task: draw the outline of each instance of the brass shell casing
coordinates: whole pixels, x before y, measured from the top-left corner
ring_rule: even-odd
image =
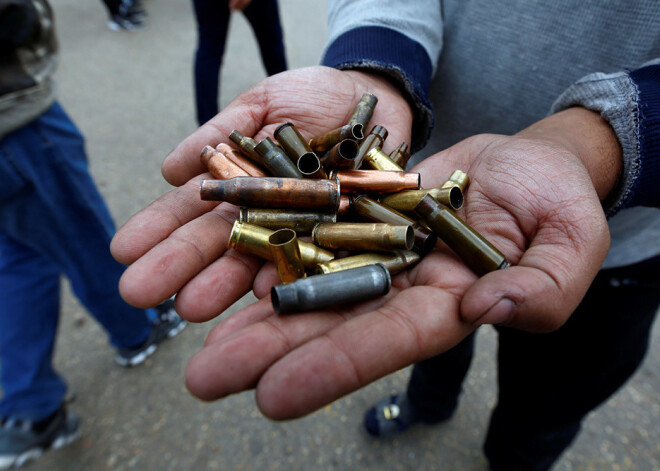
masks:
[[[296,128],[292,123],[286,123],[279,126],[274,132],[274,136],[282,147],[292,162],[295,162],[298,169],[304,178],[328,178],[321,165],[319,158],[312,150]]]
[[[249,176],[262,177],[268,176],[265,171],[254,163],[248,160],[240,153],[224,143],[221,143],[216,146],[216,150],[226,156],[225,157],[244,170]]]
[[[421,181],[420,173],[396,171],[360,170],[339,170],[331,172],[330,179],[336,178],[339,182],[343,193],[367,193],[371,192],[386,193],[399,192],[405,190],[418,189]]]
[[[305,211],[298,211],[286,209],[246,208],[241,208],[239,212],[239,221],[242,223],[248,223],[274,230],[289,228],[295,230],[298,235],[307,234],[311,234],[314,226],[319,223],[326,222],[336,222],[337,218],[336,214],[332,213]]]
[[[379,98],[374,95],[369,93],[364,93],[361,98],[348,121],[348,125],[360,125],[363,130],[367,127],[370,121]]]
[[[438,202],[428,194],[415,206],[415,211],[438,236],[478,275],[483,275],[491,271],[508,267],[510,263],[500,251],[456,215],[447,207]]]
[[[262,158],[264,164],[274,176],[288,178],[302,178],[302,175],[294,163],[288,156],[285,151],[274,143],[270,138],[266,137],[255,146],[255,149]]]
[[[225,201],[239,206],[273,208],[286,208],[315,209],[320,211],[337,212],[340,200],[340,186],[336,180],[319,180],[288,178],[254,177],[239,177],[226,180],[201,180],[200,185],[201,200]]]
[[[224,180],[240,176],[243,177],[249,176],[244,170],[232,162],[223,154],[212,147],[207,145],[203,149],[200,155],[200,160],[207,168],[213,177]]]
[[[347,223],[321,223],[315,226],[312,232],[312,240],[320,246],[331,249],[354,250],[383,251],[410,250],[414,242],[414,233],[412,227],[408,225],[395,225],[380,223]]]
[[[345,139],[360,140],[364,137],[361,129],[361,125],[353,125],[347,124],[316,138],[310,139],[308,143],[311,149],[316,152],[325,152],[329,150],[337,144]]]
[[[404,171],[403,168],[390,159],[390,157],[386,154],[379,148],[375,147],[367,152],[364,158],[365,165],[376,170],[399,171]]]
[[[401,212],[410,214],[414,213],[414,209],[419,202],[427,195],[429,195],[444,205],[456,210],[462,207],[464,200],[463,193],[458,185],[446,188],[438,188],[415,190],[404,191],[383,196],[379,199],[381,203],[394,209]]]
[[[296,233],[293,229],[280,229],[271,234],[268,239],[272,258],[278,272],[279,277],[282,283],[288,283],[305,277],[305,271],[302,260]]]
[[[466,189],[469,184],[469,179],[468,175],[464,172],[460,170],[456,170],[450,175],[449,179],[442,184],[441,188],[450,188],[455,186],[459,187],[463,194],[466,190]]]
[[[322,163],[328,169],[342,169],[340,168],[351,169],[355,167],[355,160],[358,150],[358,146],[356,141],[351,139],[345,139],[337,144],[323,156]]]
[[[390,159],[396,164],[402,168],[405,169],[409,160],[411,156],[410,152],[408,150],[408,144],[404,141],[396,148],[389,154]]]
[[[247,137],[243,135],[237,130],[233,130],[229,136],[230,140],[235,143],[246,156],[253,161],[259,164],[264,163],[260,155],[255,149],[257,142],[253,138]]]
[[[421,254],[425,254],[431,251],[437,242],[437,236],[427,228],[416,221],[366,196],[358,196],[353,199],[353,208],[356,213],[365,219],[371,221],[396,225],[409,225],[413,228],[414,234],[414,242],[413,249]]]
[[[324,169],[318,156],[313,152],[309,152],[302,155],[297,161],[296,166],[304,178],[321,179],[327,179],[327,174]]]
[[[353,168],[357,169],[361,166],[365,156],[371,150],[376,147],[381,148],[388,134],[388,132],[386,128],[380,125],[375,125],[372,129],[370,133],[366,136],[360,144],[355,160],[355,164]]]
[[[269,237],[275,231],[251,224],[242,223],[237,220],[234,223],[228,242],[228,248],[233,248],[241,252],[248,253],[264,259],[272,261],[272,254],[270,248]],[[316,246],[311,243],[298,240],[298,244],[304,268],[312,269],[318,264],[334,259],[334,253]]]
[[[333,260],[319,264],[315,269],[315,273],[331,273],[358,267],[379,263],[383,265],[387,268],[392,276],[419,262],[421,257],[418,253],[411,251],[396,251],[389,253],[366,253]]]

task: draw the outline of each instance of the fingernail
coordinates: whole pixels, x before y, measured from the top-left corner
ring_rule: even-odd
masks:
[[[513,312],[514,304],[509,298],[502,298],[492,306],[475,322],[477,325],[488,324],[499,324],[507,322],[511,317]]]

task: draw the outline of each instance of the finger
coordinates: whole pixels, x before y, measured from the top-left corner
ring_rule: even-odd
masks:
[[[191,279],[222,254],[226,249],[227,240],[236,216],[236,208],[228,204],[221,205],[180,227],[127,268],[120,280],[119,287],[121,295],[128,303],[137,307],[151,307],[174,295]]]
[[[219,203],[208,201],[201,201],[199,194],[199,180],[211,175],[207,174],[191,180],[185,185],[170,191],[130,218],[117,232],[111,241],[110,248],[112,254],[116,260],[128,266],[157,244],[168,237],[172,232],[188,222],[213,209]]]
[[[261,410],[266,416],[278,420],[296,418],[311,412],[371,382],[410,364],[440,353],[452,347],[474,330],[474,326],[462,322],[458,314],[458,298],[444,290],[432,287],[413,287],[402,292],[374,311],[361,315],[342,323],[325,334],[308,342],[293,350],[268,368],[257,384],[257,401]]]
[[[176,302],[177,312],[185,319],[192,322],[204,322],[214,318],[221,314],[237,300],[251,290],[254,279],[263,263],[262,259],[242,254],[234,250],[228,250],[191,280],[177,293]]]
[[[517,266],[490,273],[480,279],[466,292],[461,305],[461,314],[466,321],[478,324],[501,324],[532,332],[549,332],[561,327],[582,299],[605,257],[609,243],[609,235],[604,217],[597,217],[597,211],[592,211],[594,217],[584,216],[580,219],[581,228],[571,225],[547,224],[542,226],[529,249],[525,252]],[[558,242],[558,232],[565,232]]]

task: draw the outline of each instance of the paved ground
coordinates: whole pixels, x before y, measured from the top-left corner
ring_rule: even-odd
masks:
[[[421,426],[394,440],[378,442],[369,439],[359,428],[363,410],[382,396],[405,386],[408,370],[398,372],[301,420],[274,424],[258,414],[250,391],[213,404],[199,403],[184,390],[182,375],[186,363],[202,343],[211,325],[193,325],[164,347],[144,366],[128,371],[113,365],[113,353],[102,333],[66,289],[56,363],[77,399],[73,406],[85,419],[84,437],[76,445],[47,455],[31,469],[59,471],[142,470],[150,471],[211,470],[486,470],[480,446],[495,397],[494,363],[495,339],[492,329],[483,329],[478,338],[478,354],[459,410],[453,422],[434,428]],[[159,165],[168,151],[194,129],[191,66],[195,37],[191,8],[188,1],[145,0],[151,18],[147,28],[135,34],[110,32],[105,25],[105,12],[100,0],[54,0],[63,52],[59,75],[61,100],[87,137],[92,171],[119,225],[169,188],[160,176]],[[628,386],[588,419],[584,433],[557,466],[557,470],[660,470],[660,404],[658,400],[660,347],[657,327],[655,345],[643,367]],[[316,64],[325,38],[325,1],[281,0],[290,65],[294,67]],[[222,77],[222,104],[264,75],[252,35],[242,17],[234,19]]]

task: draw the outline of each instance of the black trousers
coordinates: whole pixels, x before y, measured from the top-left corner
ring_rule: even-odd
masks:
[[[219,75],[225,48],[230,16],[228,0],[192,0],[198,27],[198,44],[195,56],[194,77],[197,119],[200,126],[218,113],[219,87]],[[257,40],[263,65],[268,75],[273,75],[287,69],[284,45],[277,0],[253,0],[242,12],[250,24]]]
[[[492,470],[548,470],[579,433],[583,418],[620,388],[635,372],[647,352],[652,324],[660,303],[660,256],[634,265],[600,271],[583,300],[564,326],[552,333],[532,334],[509,328],[497,327],[499,336],[498,359],[498,403],[492,415],[484,449]],[[469,368],[473,353],[474,338],[474,334],[446,353],[415,365],[408,386],[409,399],[423,413],[426,420],[432,422],[449,418],[455,410],[463,381]]]

